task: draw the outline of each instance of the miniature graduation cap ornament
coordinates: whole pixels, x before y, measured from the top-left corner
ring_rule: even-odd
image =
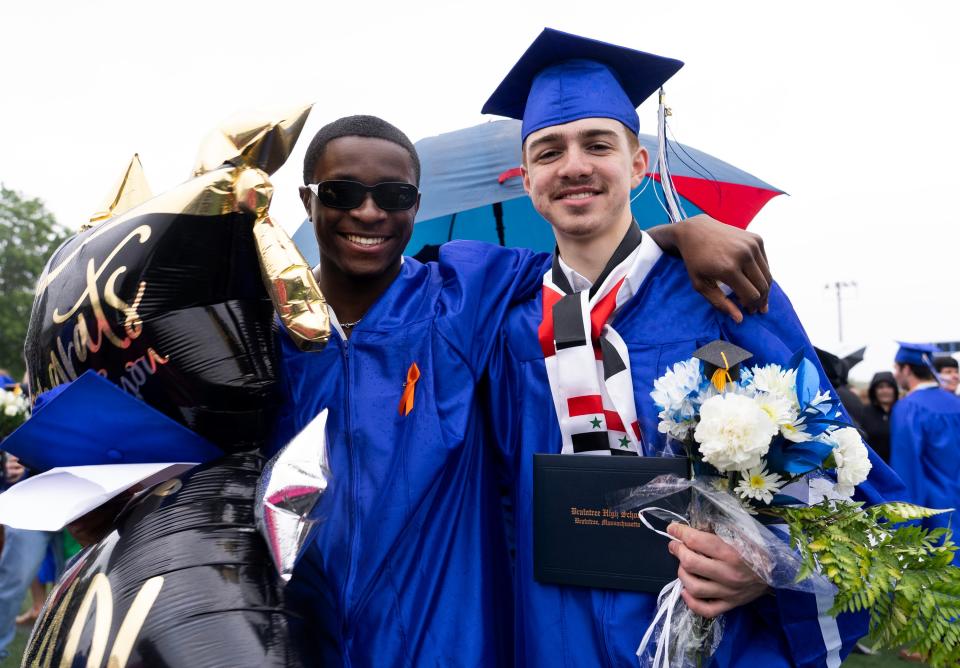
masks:
[[[750,352],[729,342],[721,340],[716,340],[694,351],[693,356],[704,363],[704,372],[716,389],[720,392],[724,391],[727,383],[732,383],[739,379],[740,373],[739,365],[754,356]]]
[[[636,108],[684,65],[681,61],[663,57],[555,30],[546,28],[529,47],[484,105],[481,112],[495,114],[522,120],[522,140],[537,130],[586,118],[610,118],[620,121],[634,133],[640,131]]]

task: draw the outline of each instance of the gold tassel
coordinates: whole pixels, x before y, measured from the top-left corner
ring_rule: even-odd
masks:
[[[716,389],[720,392],[724,392],[727,383],[734,383],[729,373],[729,363],[724,352],[720,352],[725,368],[718,368],[713,374],[711,378],[711,382]]]

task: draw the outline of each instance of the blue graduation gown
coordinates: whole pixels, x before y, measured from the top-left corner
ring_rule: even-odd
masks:
[[[485,423],[477,407],[477,387],[511,298],[529,298],[538,289],[550,256],[472,242],[453,242],[441,247],[439,263],[424,264],[407,257],[398,276],[345,341],[335,333],[323,351],[303,354],[282,336],[282,376],[287,395],[276,441],[282,445],[324,408],[329,408],[327,433],[333,483],[322,500],[323,523],[316,538],[297,567],[288,591],[314,627],[311,632],[318,660],[326,665],[383,666],[471,666],[508,664],[512,654],[512,583],[504,536],[501,494],[494,476],[492,449],[485,445]],[[411,363],[419,367],[412,412],[404,417],[397,411]]]
[[[541,318],[541,296],[511,310],[490,365],[490,412],[512,482],[516,512],[516,662],[525,666],[637,666],[635,651],[655,611],[655,596],[640,593],[540,584],[533,577],[532,474],[534,452],[559,453],[562,445],[542,353],[536,334]],[[620,311],[613,325],[628,345],[638,417],[648,455],[661,452],[665,441],[657,429],[657,410],[650,397],[654,380],[674,363],[689,358],[698,347],[721,337],[753,352],[750,364],[778,363],[784,366],[795,351],[802,348],[819,369],[817,358],[787,298],[776,285],[771,289],[769,314],[746,317],[740,326],[711,307],[692,287],[681,260],[663,255],[651,270],[637,294]],[[812,595],[780,591],[726,614],[726,630],[712,665],[748,667],[838,665],[856,640],[866,633],[867,617],[846,615],[835,621],[825,614],[833,600],[816,601]],[[868,501],[878,502],[901,485],[894,474],[871,451],[872,478],[859,489]]]
[[[891,466],[901,476],[907,487],[909,501],[931,508],[960,508],[960,399],[938,387],[914,390],[893,405],[890,422]],[[926,528],[957,526],[957,512],[950,512],[929,518],[922,523]]]

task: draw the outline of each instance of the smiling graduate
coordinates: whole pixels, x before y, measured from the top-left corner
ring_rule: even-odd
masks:
[[[554,228],[558,247],[537,297],[510,310],[503,335],[488,367],[492,421],[511,478],[516,519],[516,664],[521,665],[636,665],[635,651],[656,609],[656,595],[542,583],[533,576],[534,453],[632,457],[668,454],[651,395],[654,380],[673,364],[690,358],[700,346],[720,338],[752,352],[751,364],[786,363],[798,349],[811,359],[817,358],[786,296],[775,283],[770,286],[769,312],[746,316],[741,325],[719,314],[695,291],[681,262],[663,253],[631,216],[628,194],[645,178],[648,156],[637,140],[639,123],[635,108],[682,67],[679,61],[547,29],[532,44],[486,103],[483,111],[523,120],[523,182],[537,210]],[[709,618],[724,613],[727,626],[712,666],[836,666],[867,629],[866,617],[845,615],[835,619],[827,613],[833,601],[788,591],[772,591],[749,569],[735,550],[711,533],[673,524],[670,552],[679,559],[684,601],[692,611]],[[890,470],[871,453],[874,471],[862,488],[866,500],[876,503],[900,484]]]

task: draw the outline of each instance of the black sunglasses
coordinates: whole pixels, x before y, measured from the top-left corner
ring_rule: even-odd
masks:
[[[330,180],[305,186],[313,192],[324,206],[337,209],[349,210],[361,207],[368,192],[372,194],[375,204],[384,211],[397,211],[408,210],[416,204],[419,191],[417,187],[409,183],[401,182],[384,182],[371,186],[353,180]]]

